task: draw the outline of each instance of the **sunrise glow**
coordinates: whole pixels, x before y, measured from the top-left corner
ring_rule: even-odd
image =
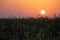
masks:
[[[53,17],[50,15],[54,15],[55,12],[57,15],[60,13],[60,0],[0,0],[0,17],[8,17],[6,16],[12,17],[10,15],[14,16],[25,17],[29,16],[30,17],[37,17],[35,16],[40,14],[42,14],[40,15],[45,14],[42,16],[46,17],[45,16]]]
[[[41,10],[40,12],[41,14],[45,14],[47,12],[45,10]]]

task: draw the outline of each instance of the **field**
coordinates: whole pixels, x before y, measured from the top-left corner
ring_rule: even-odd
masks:
[[[56,17],[58,18],[52,18],[54,19],[48,18],[9,18],[11,19],[7,18],[0,18],[0,40],[60,40],[60,17]]]

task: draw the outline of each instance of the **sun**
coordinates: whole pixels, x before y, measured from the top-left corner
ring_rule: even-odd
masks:
[[[40,12],[41,14],[45,14],[47,12],[45,10],[41,10]]]

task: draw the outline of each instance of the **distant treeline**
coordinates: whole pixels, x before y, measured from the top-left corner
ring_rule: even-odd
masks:
[[[48,18],[44,18],[40,17],[42,18],[0,18],[0,40],[60,40],[60,17],[52,18],[54,19]]]

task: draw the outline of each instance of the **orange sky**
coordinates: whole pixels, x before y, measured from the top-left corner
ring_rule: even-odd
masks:
[[[31,17],[35,17],[40,14],[40,10],[44,9],[45,11],[46,9],[46,14],[42,15],[43,16],[47,16],[51,17],[54,13],[59,14],[60,12],[60,0],[0,0],[0,17],[3,17],[12,16],[10,15],[14,16],[27,17],[27,16]]]

